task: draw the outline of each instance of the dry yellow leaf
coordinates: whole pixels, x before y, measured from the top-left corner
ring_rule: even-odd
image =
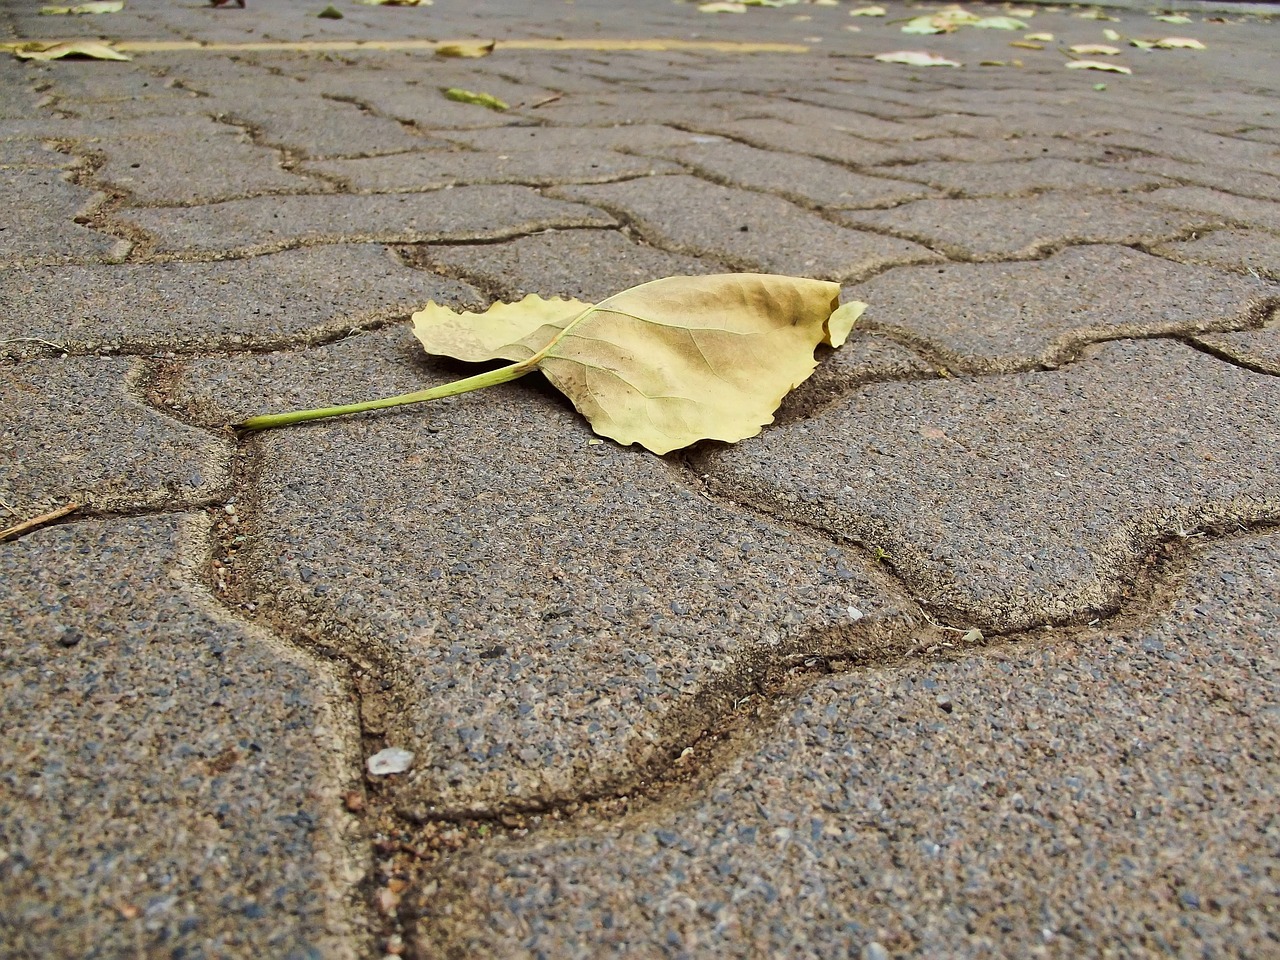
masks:
[[[921,67],[943,66],[962,67],[961,63],[950,60],[942,56],[922,51],[897,51],[876,55],[874,59],[880,62],[902,64]]]
[[[539,369],[587,419],[595,432],[625,445],[637,443],[659,455],[706,438],[732,443],[757,434],[769,422],[784,396],[813,372],[817,345],[841,346],[866,305],[861,303],[839,304],[839,283],[758,273],[692,277],[670,277],[637,286],[595,304],[530,295],[516,304],[498,303],[481,313],[461,313],[433,303],[413,315],[414,333],[428,352],[474,362],[506,358],[512,364],[469,378],[400,397],[308,411],[251,418],[241,426],[258,429],[450,396],[510,381]]]
[[[38,12],[42,15],[90,15],[120,12],[124,9],[124,0],[97,0],[97,2],[88,2],[70,6],[45,6]]]
[[[1132,70],[1125,66],[1100,61],[1084,60],[1069,61],[1065,66],[1069,69],[1086,69],[1118,73],[1127,75],[1132,74]]]
[[[131,61],[130,56],[115,49],[106,43],[97,41],[67,41],[53,43],[31,42],[14,48],[13,52],[18,58],[45,61],[77,56],[100,60]]]
[[[1009,46],[1021,49],[1038,50],[1044,50],[1045,48],[1043,44],[1039,43],[1024,41],[1010,41]]]
[[[1052,42],[1055,36],[1051,33],[1040,32],[1042,33],[1031,33],[1024,35],[1023,40],[1034,42]]]
[[[1122,51],[1118,48],[1103,44],[1078,44],[1070,46],[1069,51],[1074,54],[1087,55],[1103,55],[1108,56],[1119,55]]]
[[[1155,41],[1154,45],[1156,49],[1192,49],[1203,50],[1207,48],[1201,41],[1191,38],[1169,37]]]
[[[699,12],[710,13],[746,13],[746,5],[740,2],[711,2],[699,5],[697,8]]]
[[[849,11],[849,16],[861,16],[882,17],[887,15],[887,11],[883,6],[877,5],[855,8]]]
[[[460,58],[479,58],[487,56],[495,50],[496,42],[491,40],[473,40],[449,41],[438,43],[434,51],[438,56]]]

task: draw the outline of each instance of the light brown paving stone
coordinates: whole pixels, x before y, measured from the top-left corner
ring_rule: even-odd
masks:
[[[1193,228],[1211,226],[1222,221],[1219,215],[1160,209],[1153,205],[1109,196],[1053,192],[1022,198],[920,200],[886,211],[837,212],[835,217],[850,226],[886,230],[927,243],[957,257],[984,260],[1034,257],[1054,247],[1082,243],[1129,243],[1172,239]]]
[[[228,480],[229,445],[208,434],[160,415],[135,397],[127,386],[142,374],[137,362],[113,358],[71,358],[7,365],[0,380],[0,499],[17,514],[10,519],[15,523],[72,501],[100,509],[120,509],[201,503],[216,495]]]
[[[1228,333],[1197,336],[1194,342],[1247,367],[1275,375],[1280,375],[1280,320],[1274,315],[1262,329]]]
[[[649,453],[599,443],[563,400],[532,380],[387,415],[268,432],[255,439],[257,481],[252,526],[235,561],[263,611],[300,631],[317,630],[361,660],[383,665],[365,694],[366,730],[418,754],[412,771],[394,785],[394,802],[419,816],[434,809],[490,811],[563,800],[635,777],[651,762],[663,762],[741,696],[754,673],[802,648],[876,649],[900,641],[892,631],[911,627],[913,609],[891,598],[852,553],[810,533],[778,526],[703,497],[684,470]],[[217,420],[305,404],[389,395],[474,372],[474,367],[429,365],[403,327],[294,355],[276,354],[191,364],[181,390],[198,414]]]
[[[1268,304],[1280,303],[1280,284],[1203,267],[1178,264],[1123,247],[1094,245],[1063,249],[1044,260],[1020,263],[954,264],[897,268],[848,290],[848,296],[870,304],[859,324],[924,341],[956,372],[995,372],[1056,365],[1076,354],[1083,345],[1100,339],[1235,328],[1259,322]]]
[[[117,217],[155,236],[158,250],[221,253],[265,252],[306,244],[352,241],[402,243],[499,239],[550,228],[613,226],[613,218],[593,208],[544,197],[526,187],[500,185],[462,188],[417,194],[266,197],[233,201],[197,208],[159,208],[122,211]]]
[[[117,137],[108,135],[77,141],[77,147],[104,155],[106,161],[94,176],[97,181],[128,192],[135,202],[154,204],[209,202],[224,198],[262,194],[328,191],[328,185],[280,169],[278,151],[253,144],[243,128],[202,117],[166,117],[132,123]]]
[[[811,420],[771,428],[752,443],[702,454],[698,465],[727,496],[773,508],[788,517],[888,553],[888,561],[927,601],[963,619],[1004,628],[1090,616],[1115,604],[1144,558],[1161,540],[1216,524],[1233,525],[1280,517],[1280,499],[1275,488],[1280,452],[1270,439],[1280,424],[1280,380],[1242,369],[1172,341],[1132,341],[1095,348],[1092,357],[1051,372],[867,386]]]
[[[76,218],[85,216],[101,199],[102,195],[68,182],[63,172],[52,168],[0,168],[0,205],[7,211],[0,235],[0,259],[9,265],[36,263],[61,263],[77,259],[114,260],[123,258],[130,249],[129,243],[77,224]]]
[[[1153,252],[1184,262],[1209,264],[1280,280],[1280,237],[1260,230],[1215,230],[1192,239],[1161,244],[1152,247]]]
[[[1256,227],[1280,233],[1280,203],[1250,198],[1241,197],[1202,187],[1171,187],[1155,191],[1141,198],[1144,202],[1196,212],[1250,227]]]
[[[604,182],[680,171],[676,165],[659,159],[631,156],[604,149],[536,150],[507,154],[485,152],[437,151],[301,164],[298,169],[305,173],[313,172],[337,178],[356,190],[376,192],[419,191],[454,185],[511,183],[538,186],[559,184]]]
[[[213,263],[164,263],[50,267],[0,272],[0,356],[47,356],[51,344],[72,352],[111,350],[191,351],[277,344],[303,336],[333,335],[381,319],[407,315],[429,301],[477,305],[481,295],[465,284],[411,268],[387,249],[373,244],[341,244]]]
[[[1004,196],[1052,190],[1103,192],[1124,192],[1168,183],[1163,177],[1135,173],[1116,166],[1093,165],[1059,158],[1036,158],[1024,161],[1001,161],[986,163],[932,162],[884,168],[885,173],[924,183],[969,197]]]
[[[934,191],[904,180],[855,173],[842,166],[814,158],[765,150],[732,141],[723,140],[718,142],[662,149],[657,154],[690,166],[701,176],[732,185],[770,192],[807,205],[832,209],[892,206],[899,203],[932,195]]]
[[[1280,867],[1272,834],[1280,780],[1280,736],[1275,717],[1280,668],[1280,538],[1273,534],[1215,546],[1202,552],[1171,605],[1140,626],[1032,638],[967,657],[863,670],[820,680],[785,704],[779,723],[741,743],[742,754],[694,792],[624,819],[600,823],[581,817],[569,827],[520,842],[494,843],[457,859],[411,895],[417,945],[425,955],[553,956],[888,957],[1268,956],[1275,952],[1274,877]]]
[[[1140,171],[1199,186],[1214,188],[1228,193],[1280,202],[1280,177],[1231,167],[1216,163],[1192,163],[1160,157],[1141,156],[1126,160],[1116,165],[1128,170]]]
[[[467,278],[486,289],[498,291],[511,303],[533,292],[544,297],[563,296],[594,303],[630,287],[667,276],[727,273],[727,268],[713,260],[668,253],[627,239],[618,231],[574,230],[552,231],[499,244],[418,247],[424,262],[451,275]]]
[[[0,714],[6,733],[0,741],[0,900],[0,935],[6,957],[209,956],[234,958],[361,955],[361,937],[349,907],[360,862],[346,844],[352,825],[340,807],[340,786],[351,786],[356,723],[341,684],[326,665],[301,656],[274,638],[230,619],[203,589],[187,582],[202,561],[194,545],[203,535],[203,518],[168,516],[68,524],[0,545],[0,603],[10,627],[0,651]]]
[[[668,176],[604,185],[557,188],[556,195],[597,205],[631,221],[645,238],[660,246],[693,255],[713,257],[747,270],[834,279],[856,276],[895,263],[921,262],[936,258],[933,253],[911,242],[844,229],[781,199],[712,184],[691,176]]]

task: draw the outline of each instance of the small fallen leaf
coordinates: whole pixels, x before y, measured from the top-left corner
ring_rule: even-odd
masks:
[[[1099,82],[1093,85],[1093,89],[1096,91],[1105,91],[1107,88],[1107,84]]]
[[[943,66],[959,67],[963,64],[948,59],[938,55],[922,51],[897,51],[877,55],[873,58],[878,62],[903,64],[922,67]]]
[[[1128,41],[1130,45],[1139,49],[1150,50],[1156,47],[1156,41],[1152,41],[1140,39],[1132,38]]]
[[[1122,52],[1119,48],[1103,44],[1076,44],[1068,48],[1070,53],[1084,55],[1102,55],[1109,56],[1118,55]]]
[[[383,5],[392,6],[429,6],[433,4],[433,0],[357,0],[357,2],[364,5],[377,6]]]
[[[1038,50],[1044,50],[1045,48],[1043,44],[1039,43],[1023,41],[1010,41],[1009,46],[1021,49]]]
[[[1110,41],[1115,42],[1122,40],[1122,35],[1114,29],[1106,28],[1103,31],[1104,38]]]
[[[1125,66],[1100,61],[1086,60],[1069,61],[1065,66],[1069,69],[1087,69],[1118,73],[1127,75],[1132,73],[1131,69]]]
[[[224,6],[233,1],[231,0],[210,0],[210,6],[217,8]],[[236,6],[241,9],[245,9],[245,0],[234,0]]]
[[[465,58],[479,58],[487,56],[492,53],[496,45],[495,40],[476,40],[472,41],[463,41],[441,42],[435,48],[436,55],[444,57]]]
[[[260,429],[334,415],[434,399],[511,381],[537,370],[570,399],[595,432],[625,445],[637,443],[659,455],[708,438],[732,443],[758,434],[786,395],[816,369],[815,349],[821,344],[841,346],[866,305],[859,302],[839,304],[840,284],[803,278],[755,274],[663,278],[624,291],[596,304],[531,295],[516,304],[497,303],[482,313],[460,313],[433,303],[413,315],[414,333],[428,352],[474,363],[505,358],[511,365],[449,384],[382,401],[251,418],[242,427]]]
[[[1191,38],[1169,37],[1155,41],[1154,47],[1158,49],[1190,49],[1203,50],[1208,48],[1201,41]]]
[[[446,98],[452,101],[477,105],[500,112],[509,109],[509,104],[502,100],[487,93],[475,92],[459,88],[448,88],[443,91]]]
[[[1007,16],[994,16],[980,19],[970,25],[976,28],[985,29],[1016,30],[1025,30],[1028,25],[1023,21]]]
[[[1159,21],[1174,24],[1189,24],[1193,22],[1193,19],[1184,15],[1170,14],[1158,15],[1153,18]]]
[[[125,8],[124,0],[102,0],[102,2],[88,2],[70,6],[43,6],[39,12],[42,15],[83,15],[102,14],[120,12]]]
[[[979,66],[990,67],[1003,67],[1008,65],[1009,62],[997,60],[984,60],[979,62]]]
[[[1031,33],[1024,35],[1023,40],[1035,42],[1052,42],[1055,36],[1051,33],[1042,33]]]
[[[18,58],[45,61],[70,57],[83,57],[100,60],[131,61],[131,57],[115,49],[106,43],[95,41],[68,41],[53,43],[31,42],[15,48],[13,52]]]
[[[1093,8],[1093,9],[1076,14],[1076,18],[1099,21],[1118,21],[1119,18],[1108,15],[1099,8]]]
[[[341,11],[331,5],[329,5],[316,16],[325,19],[343,19],[344,17]]]
[[[398,747],[389,747],[374,754],[367,759],[366,766],[369,774],[373,776],[385,776],[405,772],[412,766],[415,756],[413,752]]]
[[[741,14],[746,12],[746,4],[739,2],[712,2],[699,5],[696,10],[705,13],[737,13]]]
[[[882,17],[888,15],[885,7],[878,5],[874,5],[851,9],[848,16],[859,16]]]

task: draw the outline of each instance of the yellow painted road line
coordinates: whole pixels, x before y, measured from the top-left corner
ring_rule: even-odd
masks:
[[[330,40],[306,41],[209,42],[156,40],[136,40],[104,41],[116,50],[137,53],[187,51],[210,52],[351,52],[364,50],[393,51],[435,50],[439,45],[461,41],[438,41],[422,39],[354,41]],[[810,49],[807,45],[784,43],[716,41],[695,41],[672,39],[597,39],[530,39],[497,41],[494,49],[562,51],[582,50],[595,51],[680,51],[722,53],[806,53]],[[37,41],[23,40],[0,43],[0,50],[11,51],[30,43],[37,43],[45,46],[64,41],[42,39]]]

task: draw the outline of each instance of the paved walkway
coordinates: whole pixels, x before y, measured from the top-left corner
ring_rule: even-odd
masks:
[[[664,0],[442,0],[418,10],[338,4],[343,20],[317,19],[323,1],[250,0],[246,10],[130,0],[125,13],[69,19],[4,0],[1,40],[99,35],[132,52],[132,62],[0,60],[0,528],[36,520],[0,548],[0,957],[328,958],[421,957],[1258,957],[1279,955],[1280,795],[1280,124],[1275,24],[1229,16],[1170,25],[1142,12],[1035,9],[1026,28],[912,37],[899,27],[922,10],[890,3],[887,18],[851,17],[848,2],[713,15]],[[562,399],[532,379],[424,406],[238,438],[226,425],[251,414],[387,395],[458,377],[462,366],[421,356],[404,321],[427,300],[472,308],[534,292],[595,299],[656,276],[732,270],[834,278],[870,306],[863,325],[753,440],[662,457],[596,440]],[[1065,69],[1067,45],[1107,42],[1110,29],[1132,75]],[[440,59],[427,41],[473,35],[500,41],[485,59]],[[868,55],[906,49],[945,54],[961,68],[875,63]],[[390,746],[414,752],[404,773],[366,775],[367,759]],[[1125,38],[1198,38],[1207,49],[1135,50]],[[444,98],[448,86],[502,97],[506,113]]]

